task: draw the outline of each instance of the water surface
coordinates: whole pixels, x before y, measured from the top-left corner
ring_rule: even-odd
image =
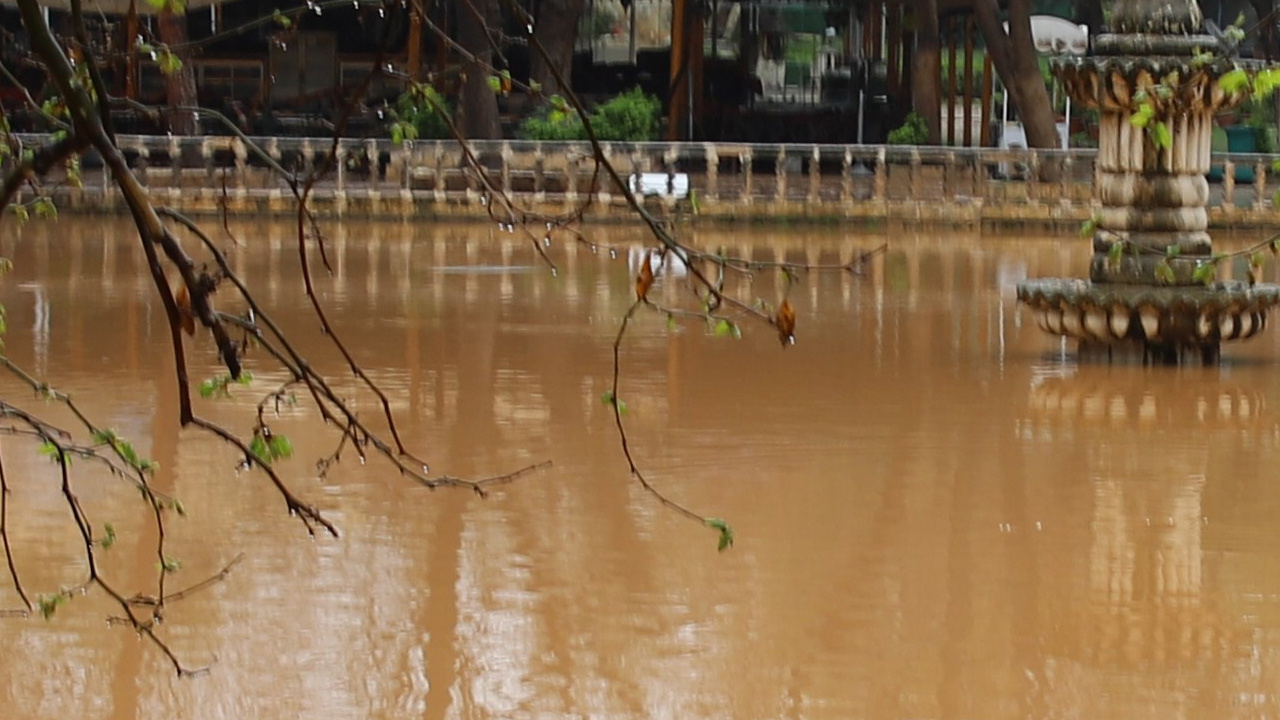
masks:
[[[7,353],[63,390],[161,464],[157,484],[182,499],[190,517],[173,523],[170,553],[184,563],[176,582],[197,580],[245,554],[228,580],[169,608],[162,632],[188,664],[213,663],[208,676],[180,681],[156,650],[105,619],[117,611],[96,593],[69,602],[51,621],[0,617],[0,717],[130,718],[1086,718],[1255,717],[1280,712],[1280,507],[1276,333],[1227,350],[1222,368],[1188,370],[1082,366],[1017,308],[1011,287],[1021,277],[1083,273],[1086,243],[931,231],[699,230],[698,242],[758,257],[840,262],[889,240],[891,248],[862,274],[811,275],[789,292],[799,312],[798,345],[783,352],[770,328],[746,324],[740,341],[643,314],[625,348],[623,390],[632,445],[651,479],[674,497],[737,528],[735,549],[719,555],[713,534],[660,507],[628,479],[609,409],[603,403],[616,324],[634,296],[626,252],[645,236],[615,227],[591,234],[619,252],[554,243],[555,278],[520,238],[473,225],[344,224],[330,229],[334,275],[317,278],[327,311],[359,360],[390,393],[403,433],[440,471],[479,477],[550,459],[555,467],[479,499],[465,492],[430,492],[405,481],[384,463],[347,461],[321,481],[313,464],[338,442],[311,408],[284,409],[272,427],[291,436],[297,454],[281,467],[286,481],[338,523],[342,539],[310,538],[260,474],[235,472],[235,452],[195,431],[178,432],[166,330],[136,241],[121,221],[66,219],[6,233],[0,251],[16,265],[0,286],[8,317]],[[12,533],[27,590],[45,593],[83,581],[84,563],[50,463],[21,438],[0,439],[11,484]],[[237,224],[240,246],[218,235],[264,303],[369,418],[377,414],[309,316],[288,224]],[[136,491],[79,466],[76,487],[96,527],[112,521],[120,538],[102,563],[126,591],[148,590],[157,564]],[[247,431],[252,406],[285,376],[253,354],[254,385],[197,408],[216,421]],[[188,341],[195,379],[219,372],[207,337]],[[5,398],[65,419],[6,376],[0,383]],[[762,272],[755,292],[772,303],[782,296],[778,278]],[[678,284],[663,279],[653,292],[668,302],[680,299]],[[8,583],[0,585],[0,608],[18,607]]]

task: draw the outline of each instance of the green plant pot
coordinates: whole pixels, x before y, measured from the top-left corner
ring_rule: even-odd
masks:
[[[1228,127],[1214,127],[1211,137],[1211,151],[1216,152],[1247,153],[1257,152],[1257,139],[1254,128],[1244,125],[1235,125]],[[1245,165],[1236,165],[1234,174],[1236,183],[1252,183],[1255,179],[1254,167]],[[1214,164],[1211,168],[1207,176],[1210,181],[1219,182],[1223,179],[1224,171],[1223,166]]]

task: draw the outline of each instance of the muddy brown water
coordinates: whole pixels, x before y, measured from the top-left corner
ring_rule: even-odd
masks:
[[[623,397],[635,453],[656,485],[700,512],[729,519],[738,544],[720,555],[713,533],[664,510],[629,480],[607,406],[612,337],[633,293],[627,253],[644,235],[616,228],[591,233],[620,250],[551,247],[561,271],[553,278],[522,239],[479,226],[340,225],[331,229],[332,274],[316,280],[336,328],[391,397],[403,434],[439,471],[478,477],[549,459],[555,467],[478,499],[465,492],[427,491],[403,480],[383,462],[347,459],[323,481],[313,467],[337,440],[306,404],[271,419],[296,447],[283,477],[339,525],[342,539],[310,538],[260,474],[235,472],[235,453],[195,431],[179,432],[162,309],[149,287],[142,254],[123,221],[68,219],[5,231],[0,251],[15,267],[0,283],[9,322],[6,351],[161,464],[157,484],[182,499],[189,517],[172,521],[169,554],[183,563],[173,583],[195,582],[244,553],[228,579],[169,608],[161,632],[188,664],[212,664],[206,677],[178,680],[156,649],[106,619],[117,611],[96,592],[63,605],[52,620],[0,617],[0,718],[140,718],[1090,718],[1255,717],[1280,712],[1280,333],[1227,349],[1221,368],[1188,370],[1082,366],[1017,308],[1011,287],[1020,277],[1083,273],[1088,251],[1076,238],[1018,238],[935,231],[700,230],[699,242],[765,258],[839,262],[888,240],[892,247],[861,274],[811,275],[789,292],[799,314],[798,345],[782,352],[771,329],[745,324],[741,341],[643,315],[625,347]],[[52,464],[23,438],[0,438],[10,485],[10,530],[24,584],[34,596],[82,581],[85,567]],[[288,224],[237,224],[241,247],[218,235],[265,304],[368,417],[378,410],[351,379],[307,312]],[[105,571],[127,592],[148,591],[158,562],[136,492],[82,464],[72,477],[95,527],[112,522],[120,540],[101,556]],[[249,356],[255,383],[220,401],[196,400],[200,412],[243,431],[257,398],[284,378],[259,355]],[[0,381],[4,398],[65,420],[6,375]],[[189,341],[195,379],[218,372],[207,339]],[[776,303],[781,285],[763,272],[756,291]],[[9,583],[0,582],[0,610],[19,606]],[[677,301],[678,283],[663,278],[653,293]]]

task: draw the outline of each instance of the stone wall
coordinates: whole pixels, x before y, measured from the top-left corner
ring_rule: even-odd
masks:
[[[729,221],[902,221],[964,225],[1007,224],[1047,227],[1076,225],[1097,214],[1095,150],[1046,151],[851,145],[767,145],[723,143],[608,143],[603,148],[623,182],[640,173],[685,174],[689,193],[677,196],[665,193],[644,198],[645,206],[661,214]],[[508,195],[520,209],[539,216],[566,213],[584,205],[588,218],[623,219],[632,214],[614,179],[593,163],[591,147],[584,143],[493,141],[472,143],[470,162],[456,143],[441,141],[342,140],[338,145],[338,164],[311,190],[311,205],[318,213],[343,217],[433,217],[511,220],[500,195]],[[256,138],[265,158],[234,136],[187,138],[123,136],[120,145],[157,202],[194,214],[221,213],[293,214],[295,207],[290,186],[271,166],[305,174],[325,161],[332,139]],[[1210,185],[1209,221],[1212,227],[1280,227],[1268,184],[1269,155],[1213,155],[1212,165],[1224,167],[1223,180]],[[54,181],[46,183],[63,211],[124,212],[122,201],[90,157],[85,163],[81,188]],[[1235,169],[1242,164],[1254,168],[1252,183],[1237,183]]]

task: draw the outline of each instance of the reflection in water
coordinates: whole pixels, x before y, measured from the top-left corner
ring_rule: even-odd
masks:
[[[16,268],[0,287],[9,318],[7,353],[51,378],[162,465],[156,483],[182,498],[191,516],[175,525],[172,551],[193,581],[243,551],[247,558],[228,581],[171,608],[164,631],[188,661],[215,660],[210,676],[179,683],[154,651],[102,622],[112,609],[93,595],[76,599],[52,621],[0,619],[0,716],[133,718],[339,718],[726,717],[801,718],[1252,717],[1280,711],[1275,674],[1280,670],[1280,491],[1265,472],[1279,461],[1273,336],[1246,343],[1224,367],[1199,371],[1075,366],[1069,348],[1047,339],[1018,311],[1008,287],[1019,278],[1078,272],[1088,259],[1080,244],[893,232],[891,249],[860,274],[811,275],[789,294],[800,315],[797,346],[781,353],[770,329],[748,326],[741,342],[644,316],[628,339],[623,389],[632,441],[656,482],[677,498],[735,523],[739,546],[719,556],[712,535],[660,509],[628,481],[602,392],[608,388],[612,335],[630,300],[640,234],[616,229],[596,235],[602,247],[554,244],[555,278],[516,237],[477,226],[339,225],[331,231],[333,273],[320,281],[323,300],[360,361],[390,392],[404,432],[440,471],[481,476],[552,458],[555,469],[483,499],[411,487],[378,463],[349,463],[323,482],[310,464],[336,442],[309,409],[285,410],[273,426],[295,439],[296,458],[282,467],[297,491],[327,509],[344,538],[310,541],[259,476],[233,474],[234,454],[200,435],[176,431],[162,310],[149,292],[141,254],[123,222],[34,223],[0,244]],[[84,570],[48,465],[29,446],[4,438],[22,573],[35,593],[77,583]],[[295,327],[296,342],[353,397],[361,397],[307,312],[287,223],[238,228],[248,240],[227,250],[276,318]],[[114,522],[121,539],[103,560],[126,588],[145,588],[155,563],[135,494],[82,467],[79,490],[95,524]],[[752,258],[840,264],[882,243],[885,235],[699,229],[700,243]],[[201,402],[201,412],[243,429],[257,396],[239,389],[232,400]],[[199,337],[189,345],[196,379],[217,373],[215,350]],[[250,358],[261,392],[284,378],[261,358]],[[761,272],[752,292],[776,303],[778,279]],[[668,304],[687,297],[669,276],[654,286]],[[4,586],[0,609],[17,603]]]

